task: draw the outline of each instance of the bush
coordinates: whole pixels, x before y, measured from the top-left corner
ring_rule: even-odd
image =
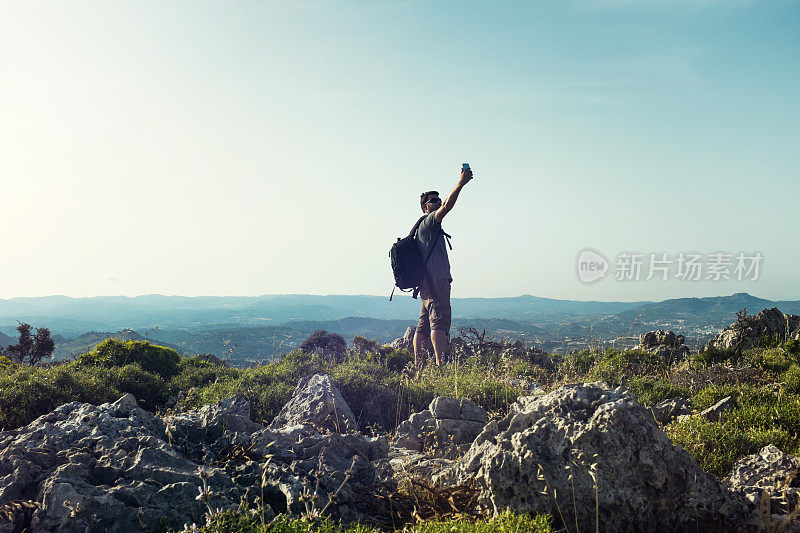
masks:
[[[737,353],[737,351],[732,349],[718,349],[713,347],[709,347],[695,355],[693,360],[705,366],[730,362],[732,364],[737,364],[742,357],[742,354]]]
[[[176,351],[165,347],[154,345],[146,341],[131,341],[123,342],[113,338],[109,338],[97,345],[94,349],[87,353],[79,356],[78,363],[82,366],[122,367],[131,364],[138,363],[142,370],[156,374],[167,381],[179,371],[180,357]]]
[[[394,372],[399,372],[401,371],[414,361],[414,357],[407,350],[393,350],[391,353],[387,354],[385,361],[386,368]]]
[[[204,386],[215,382],[219,380],[225,381],[238,378],[242,371],[224,366],[219,366],[195,357],[181,358],[178,368],[178,372],[169,381],[169,388],[173,391],[177,391],[182,390],[187,391],[192,388]]]
[[[0,375],[0,428],[11,429],[26,425],[40,416],[48,413],[66,402],[77,401],[98,404],[116,400],[123,394],[106,379],[106,374],[97,375],[79,370],[73,365],[62,365],[57,367],[45,369],[37,367],[20,367],[12,374]]]
[[[164,405],[169,397],[169,390],[166,383],[162,377],[151,372],[143,370],[139,363],[105,369],[96,368],[92,371],[102,373],[101,379],[105,379],[110,386],[122,393],[130,393],[137,399],[142,407],[151,410]]]
[[[796,394],[800,394],[800,367],[793,365],[785,372],[783,379],[783,386],[785,391]]]
[[[794,362],[800,364],[800,339],[793,339],[784,343],[783,347],[786,352],[791,356]]]
[[[334,333],[329,333],[324,330],[317,330],[310,335],[307,339],[302,342],[299,348],[302,352],[310,354],[315,353],[321,354],[324,358],[339,362],[343,359],[347,351],[347,343],[341,335]]]
[[[753,367],[763,369],[773,373],[778,374],[785,372],[791,366],[793,362],[789,355],[782,348],[769,348],[771,349],[755,350],[748,353],[746,359],[746,364]]]
[[[7,374],[12,372],[16,370],[17,363],[12,362],[7,356],[0,355],[0,373]]]

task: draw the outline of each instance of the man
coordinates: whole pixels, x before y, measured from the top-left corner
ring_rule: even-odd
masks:
[[[447,348],[447,338],[451,323],[450,287],[452,280],[444,236],[440,234],[442,220],[454,206],[461,190],[473,177],[471,169],[462,169],[460,178],[455,188],[447,197],[443,204],[437,191],[431,191],[421,194],[420,201],[423,212],[428,214],[418,227],[415,238],[424,259],[431,252],[428,264],[428,272],[433,285],[433,292],[431,292],[427,279],[421,284],[419,293],[422,302],[419,320],[413,340],[415,365],[419,369],[424,361],[422,352],[424,347],[428,347],[432,344],[437,366],[441,364],[442,359]]]

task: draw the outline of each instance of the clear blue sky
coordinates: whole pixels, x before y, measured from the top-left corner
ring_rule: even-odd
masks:
[[[800,299],[797,209],[800,186],[800,2],[712,0],[493,2],[326,2],[302,1],[248,2],[57,2],[5,1],[0,6],[0,191],[3,232],[0,259],[0,298],[62,294],[81,296],[122,294],[251,295],[275,293],[388,294],[393,284],[387,254],[393,239],[406,233],[419,214],[418,193],[435,187],[445,195],[455,185],[461,162],[471,163],[476,175],[444,222],[452,240],[453,296],[511,296],[525,293],[554,298],[622,300],[718,295],[744,291],[771,299]],[[619,253],[760,252],[764,258],[757,281],[603,281],[584,285],[576,275],[576,255],[587,246],[612,259]]]

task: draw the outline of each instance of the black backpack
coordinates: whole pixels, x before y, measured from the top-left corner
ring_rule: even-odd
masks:
[[[420,224],[426,218],[425,214],[417,221],[407,237],[397,239],[390,249],[389,255],[395,280],[395,288],[399,288],[403,292],[408,292],[413,289],[412,298],[417,298],[419,287],[423,280],[427,280],[432,295],[434,294],[433,285],[427,267],[428,262],[442,234],[448,238],[448,245],[453,249],[449,242],[450,235],[440,229],[426,257],[423,259],[415,238],[415,234]],[[394,292],[394,287],[389,299],[391,302]]]

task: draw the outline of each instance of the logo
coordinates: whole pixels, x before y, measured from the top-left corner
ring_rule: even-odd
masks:
[[[602,255],[595,251],[590,249],[585,249],[578,254],[577,265],[577,272],[580,280],[585,283],[591,283],[604,278],[609,266],[608,262]]]

